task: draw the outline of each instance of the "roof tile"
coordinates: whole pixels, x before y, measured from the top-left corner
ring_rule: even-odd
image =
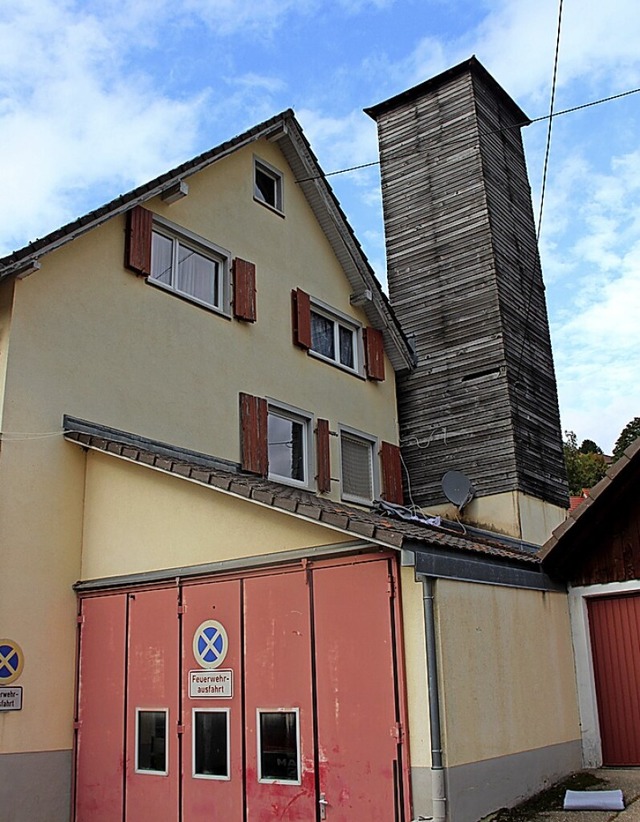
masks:
[[[408,521],[372,511],[361,509],[312,494],[308,491],[284,485],[249,474],[240,473],[233,468],[211,468],[211,457],[204,455],[194,456],[193,461],[169,459],[161,454],[170,447],[165,444],[139,440],[140,446],[132,448],[133,435],[108,429],[108,437],[101,435],[105,428],[82,421],[83,432],[69,427],[64,436],[77,444],[82,436],[82,445],[104,452],[119,454],[127,458],[180,477],[207,483],[219,491],[235,494],[278,510],[329,526],[360,538],[370,539],[393,548],[400,548],[407,543],[431,548],[440,547],[504,558],[539,565],[541,558],[529,548],[521,548],[513,541],[495,534],[480,532],[469,534],[463,529],[454,531],[454,523],[438,526],[423,522]],[[87,436],[86,428],[93,428],[98,433]]]

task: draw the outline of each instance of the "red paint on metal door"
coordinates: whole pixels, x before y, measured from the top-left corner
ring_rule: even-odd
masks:
[[[244,606],[245,622],[246,786],[247,818],[253,822],[271,822],[276,819],[288,822],[309,822],[316,819],[317,810],[315,784],[311,658],[311,631],[309,605],[309,588],[304,571],[249,578],[244,582]]]
[[[175,822],[178,818],[178,787],[179,649],[178,590],[173,588],[137,592],[129,596],[128,666],[126,756],[126,819],[130,822],[149,820],[156,822]]]
[[[182,680],[184,729],[183,746],[183,821],[188,822],[243,822],[243,796],[242,635],[240,596],[240,580],[232,580],[185,586],[183,596]],[[194,654],[194,637],[202,635],[202,626],[212,621],[222,626],[226,634],[226,654],[215,668],[204,668],[201,663],[215,665],[218,648],[215,644],[209,661],[199,652],[198,659]],[[217,721],[210,726],[198,723],[198,715],[217,714]],[[228,731],[227,740],[214,738]],[[232,696],[226,696],[230,680]],[[225,647],[221,640],[219,648]],[[210,632],[212,638],[217,634]]]
[[[82,600],[82,612],[78,680],[78,727],[76,747],[75,815],[76,822],[115,822],[123,818],[123,787],[124,705],[126,617],[126,595]]]
[[[588,599],[588,610],[603,759],[604,765],[640,765],[640,595]]]
[[[398,751],[394,645],[389,584],[390,563],[385,560],[317,569],[313,572],[313,587],[317,688],[317,720],[319,747],[319,775],[320,799],[325,798],[326,822],[352,822],[363,819],[369,822],[392,822],[402,817],[402,803],[399,797],[400,767]]]

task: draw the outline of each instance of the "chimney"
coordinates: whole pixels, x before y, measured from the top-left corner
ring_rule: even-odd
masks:
[[[556,386],[535,227],[520,128],[531,121],[474,57],[407,91],[366,110],[378,126],[390,301],[407,334],[414,337],[419,366],[397,380],[402,454],[409,473],[412,501],[427,511],[458,515],[443,494],[441,480],[447,471],[460,471],[470,480],[476,496],[464,513],[468,522],[541,543],[565,515],[568,502]]]

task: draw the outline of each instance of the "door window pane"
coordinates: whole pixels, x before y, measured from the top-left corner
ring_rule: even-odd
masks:
[[[259,712],[259,741],[260,781],[294,782],[298,784],[300,780],[299,765],[298,716],[296,711],[280,712]]]
[[[160,773],[167,773],[166,740],[167,711],[155,711],[139,710],[138,715],[136,763],[136,770]]]
[[[194,775],[215,778],[229,779],[228,711],[224,710],[217,711],[194,711]]]

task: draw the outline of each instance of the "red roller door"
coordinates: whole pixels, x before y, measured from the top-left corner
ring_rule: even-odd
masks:
[[[592,598],[588,602],[589,621],[602,747],[603,764],[616,766],[629,765],[640,765],[640,595]]]

